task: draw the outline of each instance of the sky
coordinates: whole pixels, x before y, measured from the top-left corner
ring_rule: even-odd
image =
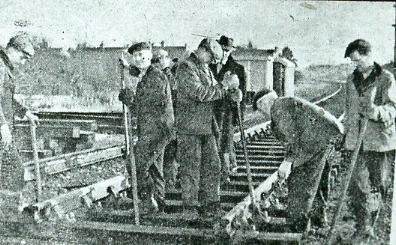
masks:
[[[393,59],[393,53],[395,42],[395,31],[392,26],[395,22],[395,9],[392,2],[293,1],[273,0],[124,0],[0,0],[0,44],[4,45],[11,36],[19,31],[26,31],[45,38],[52,47],[74,48],[78,43],[86,42],[92,46],[98,46],[102,42],[109,47],[124,46],[134,41],[150,41],[157,43],[164,40],[166,45],[186,45],[194,50],[202,38],[198,35],[217,37],[219,33],[233,37],[236,45],[242,45],[251,40],[257,48],[272,49],[276,46],[281,47],[290,46],[300,67],[315,64],[334,64],[345,63],[344,52],[348,43],[358,38],[366,39],[372,43],[374,56],[379,63],[386,63]],[[26,26],[19,26],[14,23],[25,23]]]

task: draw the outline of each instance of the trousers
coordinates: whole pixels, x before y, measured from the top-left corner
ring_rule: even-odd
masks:
[[[322,157],[324,157],[324,151],[321,152],[308,161],[301,165],[292,169],[287,181],[288,187],[288,219],[292,222],[290,222],[297,230],[305,228],[306,223],[311,216],[319,215],[322,210],[326,208],[326,201],[324,197],[327,197],[328,189],[328,178],[324,177],[330,173],[330,167],[326,161],[321,161]],[[314,185],[319,179],[319,186]],[[312,206],[308,203],[313,199]],[[324,166],[321,164],[327,164]]]
[[[5,150],[2,148],[0,151],[0,209],[1,209],[0,214],[1,217],[6,217],[3,215],[11,215],[16,213],[19,206],[23,204],[32,203],[35,201],[35,193],[34,186],[32,182],[26,184],[24,180],[24,167],[18,151],[16,145],[12,144],[9,149]]]
[[[358,157],[355,169],[352,176],[349,190],[349,194],[351,197],[351,210],[356,218],[357,229],[362,228],[366,225],[370,225],[370,221],[371,213],[376,210],[381,201],[381,198],[374,198],[376,193],[383,197],[387,191],[391,181],[390,174],[390,170],[395,159],[395,151],[384,152],[360,151]]]
[[[146,200],[149,198],[154,197],[157,202],[164,202],[165,196],[165,183],[163,175],[163,160],[164,154],[165,144],[159,144],[156,139],[156,137],[151,137],[146,135],[145,137],[140,137],[137,142],[134,148],[135,159],[136,167],[137,187],[139,198]],[[131,168],[128,162],[126,166],[129,174],[131,177]]]
[[[182,192],[182,198],[184,206],[198,206],[196,205],[206,206],[212,203],[220,201],[220,175],[221,167],[215,135],[183,135],[178,135],[177,142],[178,149],[177,158],[180,165],[180,173]]]
[[[169,144],[165,147],[163,165],[163,170],[166,188],[171,189],[175,188],[176,180],[177,182],[178,164],[176,159],[177,149],[177,143],[176,139],[169,141]]]
[[[2,148],[0,151],[0,179],[1,189],[12,191],[21,191],[23,188],[25,183],[24,180],[24,169],[21,158],[15,145],[13,143],[10,148],[11,149],[5,150]]]

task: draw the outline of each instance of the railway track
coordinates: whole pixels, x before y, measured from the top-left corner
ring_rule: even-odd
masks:
[[[102,244],[104,238],[96,238],[92,233],[92,229],[102,233],[106,231],[107,241],[112,241],[116,244],[122,243],[125,238],[121,239],[113,234],[128,233],[130,237],[138,234],[145,236],[153,233],[160,240],[168,236],[190,243],[198,241],[205,241],[211,243],[219,241],[218,231],[213,230],[213,224],[209,224],[195,217],[186,217],[180,214],[182,204],[180,191],[166,193],[167,212],[161,215],[143,216],[141,226],[133,225],[133,212],[115,208],[123,192],[129,185],[124,176],[119,176],[89,186],[83,187],[34,205],[33,209],[35,220],[46,220],[38,225],[32,220],[31,224],[40,230],[45,230],[44,234],[38,234],[36,229],[33,234],[25,231],[22,233],[18,232],[19,237],[34,237],[41,240],[46,236],[59,242],[91,242],[95,244]],[[263,183],[268,186],[268,180],[274,178],[276,170],[282,162],[285,152],[281,143],[274,138],[261,133],[252,137],[248,145],[248,150],[251,156],[251,160],[254,186],[258,187]],[[224,212],[229,212],[245,199],[248,194],[248,186],[245,180],[247,175],[241,147],[237,146],[236,150],[238,166],[234,172],[230,174],[230,183],[221,186],[221,206]],[[301,239],[298,234],[285,234],[274,232],[261,233],[259,237],[255,237],[254,232],[246,232],[245,236],[260,240],[273,241],[279,241],[290,240],[291,244]],[[62,241],[66,235],[53,234],[45,227],[52,220],[60,220],[69,220],[66,226],[57,222],[51,223],[53,227],[70,232],[76,237],[77,241],[67,239]],[[10,227],[5,233],[13,237],[18,237],[12,230],[20,230],[19,226],[27,224],[13,220],[3,227]],[[90,211],[80,213],[77,211],[86,206]],[[107,205],[100,201],[107,198]],[[97,206],[109,206],[112,208],[100,208]],[[265,149],[261,148],[264,144]]]
[[[274,244],[300,244],[302,234],[288,233],[285,208],[270,202],[270,198],[276,186],[282,186],[282,181],[277,174],[277,170],[282,164],[286,167],[290,167],[283,160],[285,153],[284,146],[271,135],[267,128],[268,122],[250,128],[245,131],[248,141],[247,145],[255,190],[256,199],[273,207],[262,218],[263,227],[258,231],[247,219],[245,223],[238,219],[248,210],[251,202],[248,192],[246,166],[241,145],[236,144],[237,161],[238,167],[230,175],[230,182],[221,186],[221,206],[225,214],[219,223],[213,224],[195,217],[184,216],[180,214],[182,204],[180,191],[166,193],[167,212],[160,215],[147,215],[142,217],[142,224],[138,226],[134,225],[133,213],[123,202],[124,190],[130,186],[125,176],[121,175],[96,183],[78,188],[36,204],[30,207],[31,214],[22,219],[15,217],[5,220],[0,220],[2,233],[0,239],[4,241],[25,241],[35,245],[35,241],[52,241],[57,244],[171,244],[170,240],[177,244],[229,244],[233,241],[238,240],[253,244],[260,242]],[[80,168],[92,164],[122,157],[122,145],[107,148],[91,150],[40,160],[40,165],[44,174],[51,175]],[[120,119],[118,113],[84,115],[82,118],[79,113],[49,114],[39,114],[40,118],[52,119],[61,118],[98,120],[98,127],[105,130],[112,129],[118,125]],[[330,100],[339,100],[340,95],[339,91],[325,100],[320,100],[318,104],[331,105]],[[27,172],[32,173],[32,163],[26,163]],[[240,136],[236,133],[234,138],[237,142]],[[34,175],[30,173],[29,178],[33,179]]]

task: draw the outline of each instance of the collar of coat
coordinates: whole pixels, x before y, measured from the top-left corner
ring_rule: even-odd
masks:
[[[363,73],[357,69],[354,70],[353,75],[353,82],[359,94],[360,95],[361,95],[369,88],[373,85],[376,79],[382,72],[382,68],[378,63],[374,62],[374,66],[371,72],[366,79],[364,79]]]
[[[235,64],[235,61],[231,54],[230,54],[228,58],[226,64],[225,62],[224,66],[229,66]]]
[[[132,65],[131,67],[130,65],[129,71],[131,76],[139,78],[142,78],[147,72],[148,71],[153,68],[151,64],[147,69],[143,70],[142,70],[137,67]]]

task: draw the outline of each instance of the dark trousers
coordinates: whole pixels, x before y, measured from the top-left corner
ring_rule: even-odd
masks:
[[[0,189],[3,189],[16,192],[22,190],[24,186],[24,169],[23,164],[16,147],[12,145],[9,150],[0,149],[0,154],[1,152],[0,159],[0,181],[1,185]]]
[[[392,164],[395,160],[395,151],[385,152],[360,151],[350,185],[349,192],[351,199],[351,205],[352,211],[356,218],[357,229],[359,229],[366,225],[371,225],[371,213],[376,210],[376,206],[380,205],[381,199],[380,197],[385,194],[390,183],[390,171]]]
[[[224,177],[228,177],[231,168],[235,167],[237,165],[236,160],[236,156],[234,144],[234,127],[233,122],[237,119],[229,107],[224,113],[223,112],[219,121],[220,129],[219,149],[221,164],[221,171]],[[228,160],[227,158],[228,155]]]
[[[287,181],[288,187],[288,219],[291,221],[292,227],[298,230],[304,229],[309,217],[320,215],[321,211],[326,208],[326,201],[324,197],[326,197],[328,192],[328,179],[326,176],[330,173],[330,168],[326,162],[321,160],[325,152],[321,152],[310,160],[299,166],[292,169]],[[319,186],[316,184],[319,179]],[[323,166],[322,164],[326,164],[328,166]],[[310,201],[312,205],[310,208]]]
[[[182,192],[182,198],[185,206],[196,206],[199,204],[203,206],[220,201],[219,190],[220,192],[220,162],[215,135],[178,135],[177,141],[178,151],[177,158],[180,165],[180,173]]]
[[[156,199],[157,202],[164,202],[165,194],[165,183],[163,175],[163,161],[165,145],[157,144],[157,140],[152,140],[158,138],[154,137],[147,136],[145,137],[141,137],[137,142],[134,148],[135,159],[137,180],[138,194],[141,199],[146,200],[152,196]],[[127,163],[127,171],[131,177],[131,170],[130,165],[131,164]]]
[[[17,207],[23,203],[33,203],[35,200],[35,189],[34,182],[25,183],[24,178],[24,167],[18,151],[16,146],[12,144],[9,150],[0,149],[0,206],[4,213],[16,213]],[[9,209],[6,207],[8,205]]]
[[[177,143],[176,139],[171,141],[170,141],[168,145],[165,148],[163,166],[163,170],[165,182],[166,187],[171,189],[174,188],[177,180],[178,164],[176,160],[177,147]]]

